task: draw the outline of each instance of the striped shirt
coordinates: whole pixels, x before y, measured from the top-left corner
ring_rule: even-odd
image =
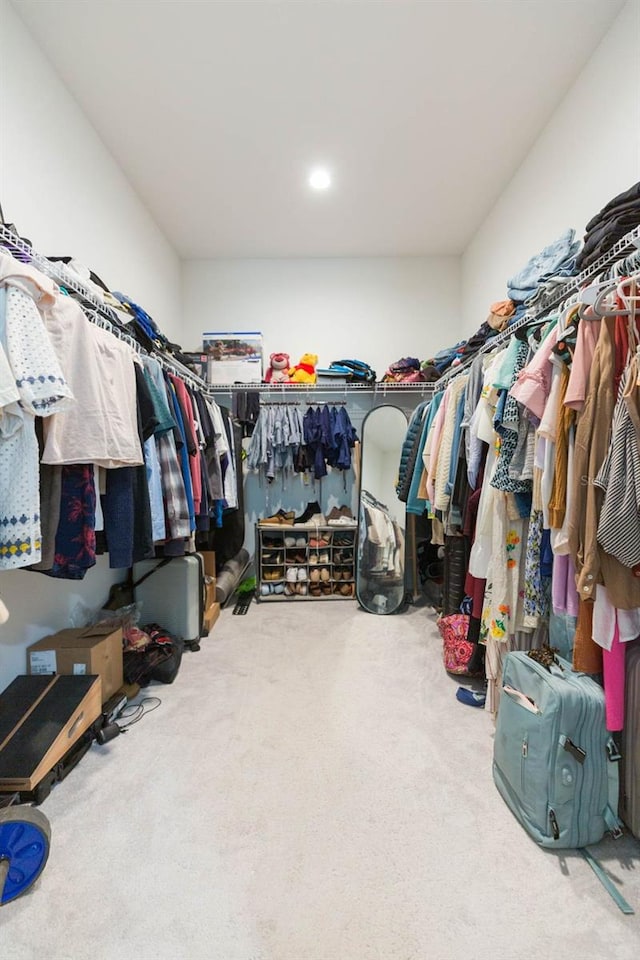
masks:
[[[594,482],[605,491],[597,532],[597,540],[605,551],[630,568],[640,564],[640,450],[637,434],[630,410],[630,403],[634,402],[634,395],[638,390],[638,369],[635,359],[625,372],[621,381],[612,424],[611,440],[608,453]]]

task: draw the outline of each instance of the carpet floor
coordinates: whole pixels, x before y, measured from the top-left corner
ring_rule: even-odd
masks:
[[[423,608],[387,618],[367,615],[351,602],[254,604],[244,618],[225,610],[199,653],[186,654],[176,684],[147,690],[163,699],[160,707],[112,743],[92,750],[41,807],[52,823],[52,853],[43,875],[26,896],[0,910],[1,960],[444,960],[604,960],[636,960],[640,954],[640,844],[628,836],[592,848],[638,914],[623,917],[578,852],[552,853],[537,848],[514,819],[492,785],[491,764],[493,726],[489,715],[455,700],[456,682],[441,669],[439,636],[431,616]]]

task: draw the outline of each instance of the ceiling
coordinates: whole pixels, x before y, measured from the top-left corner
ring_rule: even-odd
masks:
[[[12,0],[15,7],[169,240],[182,258],[458,254],[463,251],[622,6],[620,0],[331,0]],[[314,194],[305,183],[309,169],[322,163],[332,171],[334,184],[329,191]]]

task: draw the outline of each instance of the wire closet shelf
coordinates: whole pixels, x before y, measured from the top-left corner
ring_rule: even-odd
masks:
[[[445,389],[451,380],[470,366],[477,355],[484,354],[505,343],[519,330],[541,319],[553,309],[566,302],[603,271],[617,262],[640,250],[640,227],[636,227],[622,238],[605,254],[576,276],[567,278],[565,282],[559,282],[553,290],[541,297],[539,301],[516,322],[500,333],[486,341],[479,351],[448,370],[432,385],[435,393]]]
[[[127,320],[109,305],[100,300],[63,262],[49,260],[16,235],[3,224],[0,224],[0,240],[8,253],[16,252],[22,255],[27,263],[68,291],[72,291],[81,299],[87,319],[101,328],[106,330],[126,344],[139,356],[153,356],[168,371],[200,391],[208,392],[210,388],[208,384],[174,357],[169,357],[160,350],[149,353],[127,332]]]
[[[232,394],[243,391],[251,390],[281,399],[307,392],[311,395],[322,394],[373,394],[376,399],[383,398],[389,393],[431,395],[434,385],[428,382],[410,383],[326,383],[306,384],[240,383],[212,384],[204,380],[174,357],[157,348],[151,355],[127,332],[127,320],[109,305],[100,300],[63,262],[49,260],[4,225],[0,223],[0,240],[8,253],[17,252],[32,266],[67,290],[72,291],[81,299],[88,319],[126,343],[140,356],[152,356],[160,362],[164,369],[185,381],[196,389],[213,398],[222,393]]]

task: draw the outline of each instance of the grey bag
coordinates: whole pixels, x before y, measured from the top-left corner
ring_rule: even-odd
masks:
[[[573,672],[571,664],[559,658],[548,667],[523,652],[511,652],[505,657],[494,747],[493,776],[499,792],[516,817],[537,843],[550,848],[577,848],[598,842],[609,829],[616,837],[622,833],[617,815],[619,783],[618,751],[605,725],[604,691],[596,682],[586,675]]]

